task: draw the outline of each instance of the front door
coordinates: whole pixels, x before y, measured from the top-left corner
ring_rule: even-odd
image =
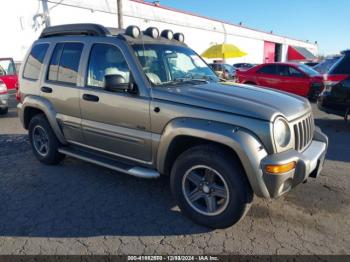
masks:
[[[97,43],[92,46],[89,55],[89,62],[87,68],[85,88],[81,90],[80,100],[82,119],[82,127],[86,145],[96,150],[136,161],[148,163],[151,162],[151,147],[150,116],[149,112],[150,104],[150,98],[140,96],[137,92],[109,91],[104,88],[105,81],[104,80],[106,75],[120,75],[124,78],[126,83],[133,81],[132,74],[121,50],[115,43]]]

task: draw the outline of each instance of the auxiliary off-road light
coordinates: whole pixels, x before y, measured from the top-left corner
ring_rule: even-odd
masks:
[[[265,171],[272,174],[280,174],[285,173],[292,170],[296,167],[296,162],[294,161],[289,163],[280,165],[266,165],[265,167]]]
[[[161,34],[161,36],[169,40],[172,40],[174,36],[173,31],[171,30],[163,30]]]
[[[174,35],[174,39],[180,42],[184,42],[185,38],[184,39],[184,34],[180,33],[175,33]]]
[[[133,26],[128,26],[126,29],[125,33],[127,33],[125,34],[134,38],[139,38],[141,34],[140,28],[136,26],[131,25]]]
[[[160,33],[159,34],[159,30],[157,28],[153,27],[150,27],[146,29],[145,34],[153,38],[158,38]]]

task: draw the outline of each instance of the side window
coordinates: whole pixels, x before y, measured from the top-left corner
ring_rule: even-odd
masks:
[[[130,80],[130,71],[126,61],[121,51],[116,47],[112,45],[106,44],[94,44],[91,50],[88,67],[87,85],[90,86],[99,87],[103,88],[105,83],[105,75],[120,75],[125,78],[125,83],[128,83]]]
[[[294,77],[302,77],[304,76],[302,72],[301,72],[295,68],[291,66],[288,67],[289,71],[289,76]]]
[[[51,81],[55,81],[75,85],[77,84],[77,80],[79,65],[80,60],[83,48],[83,43],[58,43],[55,48],[49,65],[49,69],[47,79]]]
[[[289,67],[284,65],[279,65],[276,67],[277,69],[276,71],[277,75],[282,76],[289,76]]]
[[[49,44],[38,44],[33,47],[27,60],[24,68],[23,77],[26,78],[34,80],[38,80],[42,64],[47,51],[49,46]]]
[[[49,70],[47,79],[51,81],[57,81],[58,77],[58,72],[59,62],[62,52],[64,44],[62,43],[58,43],[60,44],[57,44],[54,50],[49,66]]]
[[[15,67],[12,59],[0,59],[0,76],[11,75],[16,75]]]
[[[258,70],[257,69],[257,73],[266,74],[277,74],[276,70],[276,66],[274,65],[268,65],[264,66]]]

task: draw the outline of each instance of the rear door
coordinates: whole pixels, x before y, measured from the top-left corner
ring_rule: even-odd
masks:
[[[306,97],[308,95],[310,87],[310,81],[309,77],[298,69],[292,66],[288,65],[278,65],[277,68],[277,73],[279,74],[280,82],[279,89],[284,91],[302,96]]]
[[[277,75],[277,65],[273,64],[268,64],[261,67],[261,68],[256,71],[256,77],[257,83],[258,85],[272,88],[276,88],[279,89],[280,83],[281,82],[280,79],[279,75]]]
[[[0,59],[0,78],[6,85],[10,93],[13,92],[15,92],[16,85],[18,80],[18,77],[16,71],[15,65],[12,58],[2,58],[4,59]]]
[[[68,142],[83,142],[83,137],[81,127],[81,119],[79,101],[79,89],[78,85],[79,77],[79,66],[81,59],[82,52],[84,47],[83,43],[74,41],[70,42],[58,42],[51,46],[51,56],[49,60],[47,69],[41,89],[41,96],[42,96],[49,100],[57,113],[57,118],[62,128],[65,137]]]

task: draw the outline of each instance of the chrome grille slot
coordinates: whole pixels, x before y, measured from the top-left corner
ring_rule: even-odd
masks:
[[[312,114],[308,114],[308,115],[296,121],[293,125],[294,134],[295,138],[295,149],[298,151],[302,151],[311,143],[313,135],[314,129],[314,123],[313,119]]]

